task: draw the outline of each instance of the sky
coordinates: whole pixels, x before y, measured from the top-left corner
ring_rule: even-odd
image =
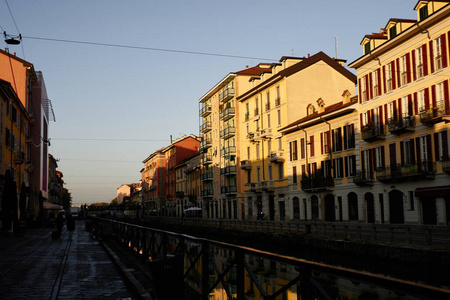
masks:
[[[144,159],[157,150],[170,144],[170,138],[176,139],[189,134],[199,135],[199,99],[230,72],[235,72],[262,62],[277,62],[283,56],[305,56],[322,51],[331,57],[346,59],[348,64],[363,55],[361,42],[365,34],[379,31],[392,18],[416,18],[415,5],[417,0],[276,0],[233,0],[225,1],[203,0],[139,0],[127,1],[105,0],[0,0],[0,29],[10,34],[23,36],[21,45],[9,46],[9,50],[34,65],[35,70],[43,72],[49,98],[52,103],[56,121],[49,124],[50,145],[49,151],[58,161],[58,168],[64,175],[65,187],[71,192],[73,205],[109,202],[116,197],[117,188],[123,184],[139,182]],[[7,45],[1,38],[0,46],[3,50]]]

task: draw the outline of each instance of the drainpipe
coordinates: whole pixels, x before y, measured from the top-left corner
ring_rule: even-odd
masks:
[[[333,174],[334,172],[333,160],[332,153],[332,146],[331,148],[329,144],[330,149],[330,153],[329,151],[330,156],[330,160],[332,172]],[[329,133],[331,137],[331,124],[325,120],[321,117],[320,116],[320,120],[321,120],[327,124],[328,124],[329,128]],[[332,139],[333,138],[330,138],[330,143]],[[334,174],[331,175],[334,177]]]

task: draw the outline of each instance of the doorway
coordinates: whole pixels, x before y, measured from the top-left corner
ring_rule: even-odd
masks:
[[[367,222],[370,223],[375,223],[375,212],[374,201],[374,197],[372,193],[366,193],[365,196],[366,208],[367,218]]]
[[[394,191],[389,192],[389,209],[390,223],[393,224],[403,224],[404,222],[404,212],[403,197],[403,193],[397,190],[392,190]]]

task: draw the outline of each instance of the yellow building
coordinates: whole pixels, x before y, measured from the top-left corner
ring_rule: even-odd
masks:
[[[253,88],[238,97],[239,106],[240,162],[240,168],[246,172],[245,179],[245,218],[249,220],[256,219],[264,214],[268,220],[286,220],[286,215],[289,186],[288,177],[292,177],[291,171],[286,167],[285,160],[290,154],[285,137],[278,130],[296,121],[310,113],[314,112],[314,107],[307,105],[321,98],[328,102],[333,100],[345,90],[353,91],[355,87],[356,77],[344,67],[345,60],[332,59],[321,51],[313,56],[303,57],[282,57],[279,63],[271,64],[271,73],[265,73],[258,77],[252,78]]]
[[[359,203],[365,207],[365,220],[378,223],[448,224],[450,213],[449,149],[448,145],[450,113],[449,90],[450,6],[448,1],[418,1],[414,8],[417,12],[417,19],[390,19],[386,25],[380,32],[367,35],[362,40],[363,56],[351,63],[350,67],[355,68],[358,76],[360,124],[360,164],[361,174],[354,182],[363,187],[358,193]]]
[[[200,131],[203,136],[201,144],[201,160],[202,168],[201,179],[203,183],[203,188],[201,193],[206,212],[203,217],[208,218],[242,219],[244,201],[242,173],[238,167],[240,156],[240,147],[239,143],[242,139],[238,130],[239,107],[236,101],[237,96],[247,91],[252,87],[249,79],[255,76],[259,77],[261,73],[270,72],[270,64],[260,64],[260,65],[229,74],[199,99],[199,115],[201,120]]]

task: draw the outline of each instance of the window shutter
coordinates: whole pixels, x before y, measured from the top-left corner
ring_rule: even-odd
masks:
[[[430,107],[429,102],[429,88],[425,88],[424,93],[425,104],[425,108],[427,111]]]
[[[370,73],[369,76],[369,99],[372,99],[373,97],[373,84],[372,73]]]
[[[314,142],[314,136],[310,136],[310,150],[311,156],[314,156],[315,155]]]
[[[410,93],[408,96],[408,116],[412,116],[413,114],[413,109],[412,96]]]
[[[388,111],[387,104],[384,104],[384,114],[385,112],[384,117],[384,123],[385,125],[388,121]]]
[[[450,114],[450,110],[449,93],[449,85],[447,80],[446,80],[443,82],[444,86],[444,102],[445,112],[446,114]]]
[[[431,136],[430,134],[426,136],[427,146],[427,159],[430,163],[432,160],[432,153],[431,140]]]
[[[413,80],[416,80],[417,76],[416,71],[416,65],[415,50],[412,50],[411,54],[412,58],[412,66]]]
[[[394,120],[398,120],[398,114],[397,105],[397,101],[394,100],[393,103],[393,118]]]
[[[415,92],[414,95],[414,114],[417,115],[418,115],[418,103],[417,96],[417,92]]]
[[[370,169],[371,178],[373,178],[373,172],[376,168],[376,163],[375,156],[376,158],[375,152],[375,148],[373,148],[369,150],[369,155],[370,165],[371,171]]]
[[[397,75],[397,86],[399,87],[401,86],[401,82],[400,77],[401,77],[400,70],[399,58],[397,58],[396,61],[396,72],[395,72]]]
[[[363,116],[364,115],[360,114],[360,127],[362,130],[363,126]]]
[[[426,76],[428,75],[428,71],[427,50],[426,44],[422,45],[422,51],[423,67],[423,75]]]
[[[440,155],[439,138],[439,133],[435,132],[437,133],[434,133],[434,140],[435,156],[435,161],[439,161],[441,160]]]
[[[347,141],[348,137],[348,130],[349,126],[347,125],[345,126],[344,127],[344,133],[343,131],[344,139],[344,149],[348,149],[349,147],[347,142],[349,141]]]
[[[377,69],[378,77],[378,95],[381,95],[382,94],[381,79],[381,68],[379,68]]]
[[[349,177],[349,169],[348,158],[347,155],[344,159],[345,167],[345,177]],[[344,133],[345,135],[345,132]]]
[[[362,174],[365,174],[365,162],[364,151],[361,151],[361,168]],[[362,176],[362,178],[365,178],[365,176]]]
[[[388,92],[387,91],[386,86],[386,77],[385,73],[386,75],[385,71],[386,73],[385,68],[385,66],[382,67],[383,73],[382,71],[383,75],[382,73],[383,79],[383,83],[384,93]]]
[[[320,135],[321,143],[321,154],[324,154],[324,146],[323,141],[324,143],[323,135],[323,131]]]
[[[392,89],[396,89],[396,80],[395,67],[395,63],[393,60],[391,63],[391,71],[392,85]]]
[[[366,91],[366,100],[369,100],[370,99],[370,95],[369,97],[370,94],[369,83],[369,76],[367,75],[365,75],[365,79]]]
[[[381,146],[381,160],[382,158],[381,164],[384,168],[385,166],[385,147],[383,146]]]
[[[432,106],[433,108],[436,107],[436,86],[434,85],[431,86],[432,98]]]
[[[332,129],[332,146],[331,148],[332,152],[338,151],[337,140],[335,138],[335,129]]]
[[[404,150],[404,142],[402,141],[400,141],[400,146],[401,162],[401,166],[404,166],[405,163],[404,158],[405,155]]]
[[[434,71],[434,65],[433,48],[433,41],[431,41],[433,40],[429,41],[429,45],[430,51],[429,55],[430,59],[430,65],[431,73],[435,72]]]
[[[355,146],[355,137],[354,124],[351,124],[350,129],[350,143],[349,147],[352,148],[356,147]]]
[[[331,146],[330,139],[331,141],[330,136],[331,132],[329,131],[327,131],[327,136],[326,134],[327,140],[327,151],[328,149],[327,153],[330,153],[331,151]]]
[[[383,113],[383,109],[381,105],[380,105],[378,110],[379,114],[378,119],[379,117],[379,123],[380,125],[384,125],[382,115],[383,115],[382,111]]]
[[[420,139],[418,136],[416,139],[416,149],[417,161],[418,169],[420,170],[422,169],[421,164],[421,158],[420,143]]]
[[[401,100],[403,99],[399,98],[398,101],[398,119],[399,117],[398,121],[399,121],[401,125],[403,120],[402,113],[403,115],[402,109],[402,105]]]
[[[410,150],[411,163],[413,166],[416,162],[415,155],[414,140],[413,137],[410,141],[410,147],[409,152]]]
[[[359,83],[358,85],[359,89],[359,99],[360,101],[358,102],[362,103],[362,91],[361,84],[361,80],[360,78],[358,79]]]
[[[443,68],[447,67],[447,51],[446,36],[447,35],[443,34],[441,36],[441,46],[442,64]]]
[[[410,57],[410,53],[407,53],[406,56],[406,71],[405,69],[407,76],[407,83],[410,83],[411,81],[411,68]]]
[[[449,156],[448,149],[448,131],[444,131],[442,132],[441,133],[442,142],[443,154],[443,160],[448,160]]]

